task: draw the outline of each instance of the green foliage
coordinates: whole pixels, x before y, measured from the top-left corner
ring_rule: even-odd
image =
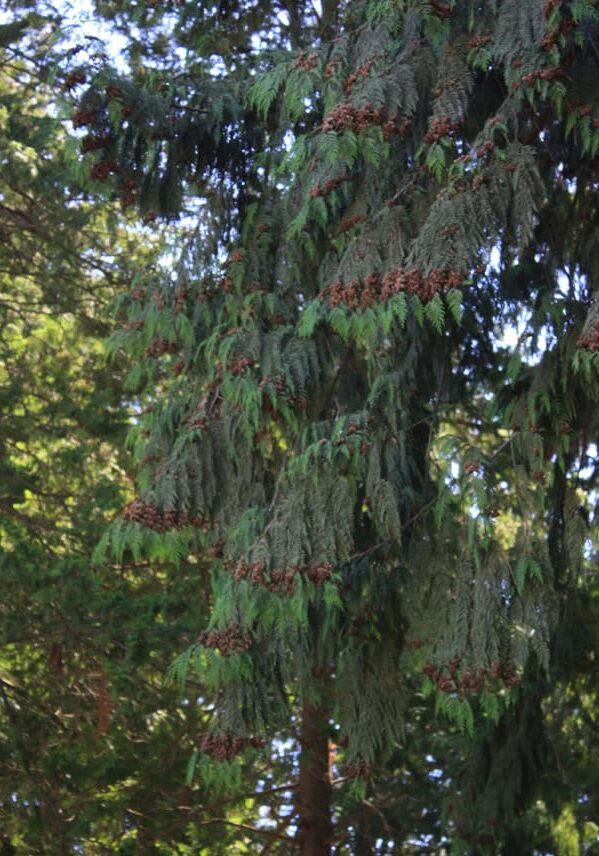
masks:
[[[164,685],[164,675],[174,654],[207,619],[205,587],[187,549],[131,525],[108,528],[132,494],[132,456],[125,437],[137,411],[137,402],[125,393],[123,356],[107,365],[102,342],[113,326],[108,306],[161,251],[160,242],[127,227],[112,206],[89,200],[89,186],[77,178],[55,95],[40,79],[57,58],[48,52],[46,22],[40,18],[38,27],[19,39],[21,23],[2,29],[12,39],[0,53],[0,384],[0,571],[4,604],[0,618],[0,851],[17,855],[67,853],[176,853],[195,841],[196,853],[212,844],[211,827],[191,831],[184,773],[199,731],[210,722],[209,703],[186,704],[178,689]],[[190,325],[180,322],[176,332],[184,338]],[[186,561],[175,564],[178,549]],[[207,794],[195,781],[195,794]]]
[[[114,310],[123,324],[111,347],[136,363],[128,383],[140,402],[131,440],[140,471],[139,498],[103,543],[118,562],[147,555],[185,567],[210,555],[210,628],[221,637],[232,629],[248,645],[225,656],[193,641],[171,669],[176,682],[197,681],[217,699],[214,728],[243,737],[289,734],[305,700],[321,702],[325,724],[339,731],[345,755],[375,792],[382,846],[413,847],[409,830],[387,827],[394,797],[376,796],[376,782],[407,747],[410,706],[436,735],[444,728],[460,748],[456,764],[448,760],[447,813],[434,832],[439,851],[446,833],[465,852],[546,852],[554,839],[583,840],[566,810],[582,791],[557,799],[546,779],[550,724],[541,699],[564,721],[572,713],[551,694],[559,681],[579,680],[589,635],[576,654],[559,650],[572,608],[593,599],[591,532],[596,532],[597,346],[597,234],[597,17],[592,3],[548,4],[511,0],[470,10],[466,4],[382,2],[323,5],[322,16],[289,6],[281,24],[274,4],[256,4],[273,24],[277,50],[242,51],[244,3],[215,28],[229,46],[211,70],[198,32],[210,18],[206,9],[172,15],[187,58],[161,82],[140,68],[130,77],[97,63],[78,95],[77,117],[102,144],[102,153],[88,155],[96,175],[147,218],[197,212],[198,228],[177,230],[160,266],[139,275]],[[199,754],[193,764],[222,793],[239,786],[239,768]],[[341,822],[355,830],[338,852],[360,852],[359,792],[352,790]]]

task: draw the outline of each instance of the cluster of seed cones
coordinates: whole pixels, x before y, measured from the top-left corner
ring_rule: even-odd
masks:
[[[346,284],[337,279],[321,292],[320,299],[328,299],[332,307],[345,305],[352,309],[365,309],[377,303],[384,303],[396,294],[403,293],[417,296],[423,303],[431,300],[437,293],[459,287],[464,282],[465,276],[464,272],[445,268],[438,268],[425,275],[416,269],[392,269],[382,276],[376,272],[369,273],[363,280],[354,280]]]
[[[447,694],[455,693],[461,696],[479,693],[493,683],[498,682],[509,688],[520,685],[521,679],[512,668],[500,662],[495,663],[491,668],[482,668],[478,670],[461,669],[461,660],[460,656],[455,656],[445,669],[436,667],[431,663],[426,663],[423,670],[426,675],[434,682],[439,690]]]
[[[362,758],[346,765],[343,769],[344,778],[350,779],[361,778],[367,778],[370,774],[370,767]]]
[[[577,347],[580,348],[595,352],[599,351],[599,321],[596,321],[587,334],[581,335],[577,341]]]
[[[375,107],[369,104],[358,108],[346,101],[335,106],[324,119],[322,128],[324,132],[339,132],[350,128],[355,134],[365,130],[373,124],[381,124],[385,118],[385,109],[382,105]]]
[[[263,586],[273,593],[289,595],[294,593],[296,586],[296,578],[302,576],[318,586],[323,584],[332,577],[333,564],[327,562],[310,565],[295,565],[285,570],[274,570],[267,572],[265,563],[261,561],[248,564],[241,560],[236,563],[225,560],[224,567],[232,573],[235,580],[248,580],[252,585]]]
[[[209,734],[204,736],[200,744],[200,751],[210,756],[219,761],[224,761],[231,760],[250,747],[256,749],[264,748],[265,742],[263,739],[252,737],[250,738],[237,735],[225,734]]]
[[[239,625],[232,625],[222,630],[211,629],[200,633],[198,639],[199,643],[203,646],[218,650],[225,656],[242,653],[250,648],[252,644],[252,639],[250,635],[242,631]]]
[[[204,528],[207,524],[207,518],[197,515],[192,515],[183,510],[169,509],[164,510],[152,503],[137,499],[127,504],[123,513],[124,520],[137,523],[156,532],[163,532],[192,526],[198,528]]]
[[[455,122],[449,117],[439,117],[431,120],[426,134],[424,138],[427,145],[432,145],[455,131],[457,126]]]
[[[168,353],[171,354],[176,353],[180,350],[180,346],[175,342],[167,340],[161,337],[157,337],[146,349],[144,353],[144,357],[152,357],[156,358]]]

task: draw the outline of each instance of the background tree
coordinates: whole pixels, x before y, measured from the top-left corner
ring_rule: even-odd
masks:
[[[51,46],[52,19],[40,16],[19,18],[0,27],[0,302],[0,571],[2,583],[0,618],[0,850],[5,854],[140,853],[235,853],[236,840],[268,841],[268,832],[253,834],[214,821],[233,810],[246,791],[230,791],[224,807],[208,792],[199,817],[185,784],[186,768],[205,728],[212,700],[200,684],[188,686],[186,700],[163,680],[174,651],[191,642],[206,619],[206,585],[198,556],[174,557],[147,553],[93,565],[92,554],[107,526],[131,496],[131,454],[125,448],[126,433],[137,412],[135,390],[124,388],[125,366],[106,363],[103,341],[113,328],[109,307],[142,266],[154,262],[162,250],[161,236],[139,233],[106,198],[94,201],[77,165],[80,140],[69,141],[62,120],[59,88],[71,85],[62,76],[51,86],[47,83],[59,55]]]

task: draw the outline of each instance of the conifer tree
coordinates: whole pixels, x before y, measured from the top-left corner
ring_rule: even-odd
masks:
[[[109,520],[117,516],[132,492],[132,457],[125,447],[126,429],[133,415],[132,392],[124,390],[125,367],[106,364],[102,342],[112,328],[108,306],[139,268],[158,255],[159,243],[126,227],[114,206],[91,198],[89,181],[77,179],[79,141],[70,141],[59,115],[62,79],[53,90],[47,82],[56,60],[48,17],[25,16],[0,26],[0,554],[0,852],[5,856],[35,856],[80,853],[108,854],[176,852],[179,843],[193,853],[208,846],[213,854],[229,853],[240,831],[234,826],[214,823],[244,796],[230,789],[224,809],[206,792],[197,825],[197,794],[192,808],[184,778],[189,759],[206,726],[211,699],[205,692],[203,703],[187,704],[162,678],[175,650],[196,637],[198,625],[206,620],[205,580],[197,574],[197,561],[174,564],[172,557],[127,557],[94,565],[91,556]],[[248,841],[268,839],[268,831],[248,835]]]
[[[146,223],[193,211],[195,225],[172,270],[138,276],[120,303],[125,329],[113,342],[136,358],[133,382],[146,384],[145,407],[136,430],[140,493],[110,537],[118,550],[139,542],[143,528],[162,534],[171,550],[209,552],[213,603],[210,625],[173,669],[182,680],[191,667],[220,693],[211,733],[196,759],[204,781],[221,775],[239,752],[256,753],[272,735],[292,734],[301,753],[296,804],[297,843],[302,854],[365,852],[358,823],[349,831],[333,821],[328,756],[334,741],[346,778],[365,778],[391,761],[409,728],[414,699],[424,697],[475,741],[454,784],[445,823],[459,853],[524,852],[530,841],[521,821],[534,799],[550,755],[543,702],[558,671],[573,663],[564,641],[579,610],[588,612],[595,514],[599,328],[597,212],[599,13],[591,0],[467,3],[366,0],[325,3],[319,17],[296,3],[299,23],[272,3],[255,7],[283,21],[275,51],[231,36],[220,56],[216,38],[241,31],[246,3],[214,7],[214,49],[193,53],[206,11],[184,10],[177,20],[178,38],[189,32],[186,59],[161,75],[157,57],[129,78],[104,65],[80,92],[72,124],[89,131],[83,142],[93,178],[114,188],[125,207],[137,208]]]

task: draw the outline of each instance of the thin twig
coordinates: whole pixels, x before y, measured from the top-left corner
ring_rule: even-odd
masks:
[[[231,826],[235,828],[242,829],[248,832],[289,843],[293,840],[288,836],[280,835],[277,833],[267,829],[256,828],[248,824],[239,823],[228,820],[225,818],[213,818],[204,821],[200,821],[196,824],[199,826],[207,826],[220,823]]]

